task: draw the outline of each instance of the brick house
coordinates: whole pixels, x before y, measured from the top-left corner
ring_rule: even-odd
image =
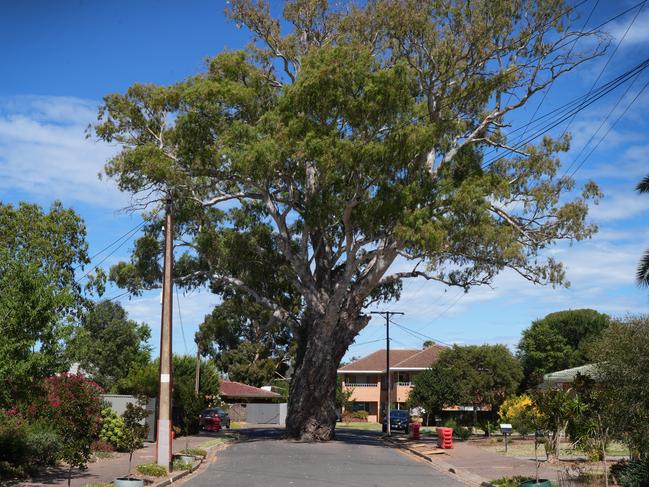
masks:
[[[342,367],[337,372],[342,378],[342,385],[345,390],[352,390],[351,400],[353,411],[363,410],[368,412],[368,422],[379,422],[384,411],[388,396],[386,374],[386,349],[381,349]],[[438,358],[439,354],[445,347],[438,345],[433,345],[423,350],[419,349],[390,349],[391,389],[389,399],[393,408],[404,408],[409,395],[414,377],[419,373],[429,368]]]

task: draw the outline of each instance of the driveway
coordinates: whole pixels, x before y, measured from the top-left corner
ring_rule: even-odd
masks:
[[[308,487],[341,486],[366,487],[466,487],[465,485],[438,472],[422,461],[411,459],[394,448],[384,445],[377,432],[354,430],[338,430],[336,441],[325,443],[301,443],[283,439],[284,430],[276,428],[258,428],[242,431],[242,441],[229,447],[201,474],[184,483],[182,487],[257,487],[283,487],[287,486]]]

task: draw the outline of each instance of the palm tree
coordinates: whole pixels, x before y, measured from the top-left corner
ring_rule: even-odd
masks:
[[[645,251],[637,270],[636,278],[640,286],[649,286],[649,249]],[[636,187],[636,191],[642,194],[649,193],[649,174],[640,181]]]

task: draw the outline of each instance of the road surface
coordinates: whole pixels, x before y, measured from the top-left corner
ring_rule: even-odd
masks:
[[[417,460],[403,454],[395,448],[384,445],[377,432],[354,430],[337,430],[337,441],[325,443],[301,443],[282,439],[283,430],[270,428],[244,430],[241,442],[236,443],[220,453],[216,461],[208,466],[205,471],[184,483],[182,487],[314,487],[335,486],[370,487],[466,487],[466,485],[435,470],[423,461]]]

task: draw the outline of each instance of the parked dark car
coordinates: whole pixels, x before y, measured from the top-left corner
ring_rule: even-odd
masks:
[[[219,417],[221,426],[230,429],[230,418],[227,412],[221,408],[216,408],[210,408],[203,410],[199,416],[199,424],[201,429],[205,429],[205,420],[212,417],[216,415]]]
[[[396,430],[401,430],[408,434],[409,430],[409,414],[407,410],[390,410],[390,421],[391,431]],[[387,432],[387,415],[383,418],[382,426],[382,430],[384,433]]]

